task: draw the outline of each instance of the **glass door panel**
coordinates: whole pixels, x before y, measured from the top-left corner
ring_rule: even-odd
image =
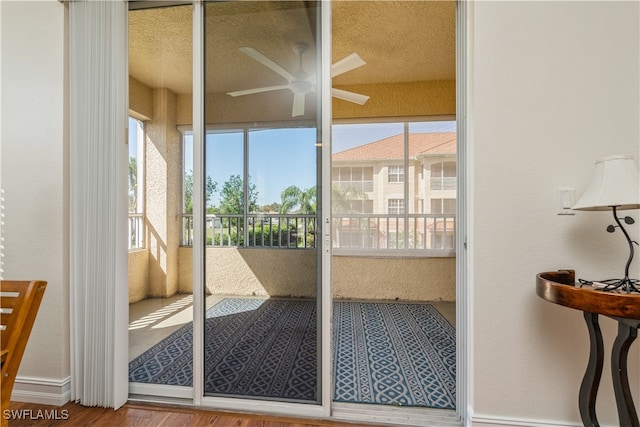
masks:
[[[129,377],[131,393],[180,397],[191,397],[192,375],[191,331],[192,325],[192,290],[191,275],[183,273],[191,271],[190,244],[192,217],[191,205],[193,171],[192,160],[186,147],[192,145],[192,134],[184,130],[192,126],[193,26],[193,5],[157,7],[157,2],[130,2],[128,16],[129,111],[137,129],[137,151],[131,151],[129,165],[132,210],[130,217],[132,244],[128,255],[129,269],[129,344],[130,352]]]
[[[350,90],[370,97],[362,106],[334,100],[332,111],[332,250],[331,277],[334,363],[333,413],[341,415],[353,410],[353,404],[381,405],[454,410],[456,403],[456,341],[455,318],[456,280],[456,126],[455,121],[456,95],[455,30],[456,2],[450,1],[332,1],[332,54],[334,63],[355,51],[366,64],[350,72],[334,75],[333,88]],[[425,412],[412,410],[408,418]]]
[[[319,264],[315,238],[318,213],[317,201],[318,80],[316,38],[316,5],[301,1],[205,2],[204,16],[205,34],[205,187],[205,279],[206,305],[204,335],[204,392],[206,396],[231,397],[313,403],[320,401],[319,360]]]

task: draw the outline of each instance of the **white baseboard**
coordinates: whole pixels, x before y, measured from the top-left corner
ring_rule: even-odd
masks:
[[[579,427],[583,425],[582,423],[571,423],[552,421],[541,419],[532,420],[530,419],[517,419],[495,416],[490,416],[476,415],[471,417],[471,421],[467,423],[467,426],[480,427],[502,427],[506,426],[515,427]]]
[[[354,403],[333,402],[332,407],[332,419],[354,423],[364,422],[389,426],[417,426],[448,427],[462,427],[462,422],[456,414],[454,410],[408,407],[404,407],[385,405],[360,404]]]
[[[70,400],[70,377],[62,379],[56,379],[33,377],[22,377],[18,376],[15,381],[11,398],[12,401],[49,405],[62,406]]]

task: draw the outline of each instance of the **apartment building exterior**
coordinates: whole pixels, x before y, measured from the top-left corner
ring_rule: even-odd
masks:
[[[454,248],[456,201],[456,132],[437,132],[433,133],[412,133],[400,134],[338,152],[332,155],[332,175],[334,202],[334,248],[437,250],[443,255],[450,256]]]

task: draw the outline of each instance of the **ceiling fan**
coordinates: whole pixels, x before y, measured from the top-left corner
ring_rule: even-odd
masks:
[[[302,67],[302,55],[308,50],[308,46],[304,43],[296,43],[293,48],[294,52],[299,56],[299,70],[294,74],[289,72],[269,58],[254,48],[248,47],[241,47],[240,51],[269,68],[286,79],[288,83],[281,85],[262,87],[244,90],[229,92],[227,94],[234,97],[271,91],[289,89],[294,95],[293,100],[292,117],[304,115],[305,101],[306,94],[316,90],[315,76],[306,74]],[[357,53],[353,53],[333,64],[331,68],[331,77],[334,77],[367,64]],[[332,88],[332,96],[344,100],[362,105],[370,98],[368,96],[339,89]]]

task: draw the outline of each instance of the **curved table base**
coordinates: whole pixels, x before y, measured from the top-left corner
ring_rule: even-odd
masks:
[[[569,269],[553,272],[540,273],[536,277],[536,294],[544,300],[563,306],[582,311],[588,328],[590,339],[590,353],[588,365],[580,387],[579,398],[579,410],[584,427],[599,427],[596,415],[595,404],[602,373],[604,354],[602,336],[597,315],[604,315],[618,321],[618,334],[613,344],[611,363],[613,384],[620,425],[626,427],[640,427],[629,385],[627,366],[627,359],[630,346],[636,338],[640,324],[640,293],[627,293],[603,292],[590,287],[577,287],[575,281],[575,271]]]
[[[628,353],[631,345],[637,336],[637,331],[640,326],[640,321],[630,319],[611,317],[618,321],[618,334],[613,344],[611,360],[611,372],[620,425],[627,427],[640,427],[629,385],[627,366]],[[590,355],[586,371],[580,387],[579,398],[579,408],[582,421],[585,427],[599,427],[596,415],[595,406],[597,394],[603,368],[604,354],[603,341],[598,319],[598,314],[583,312],[589,333],[590,341]]]
[[[602,335],[598,320],[598,315],[594,313],[584,312],[584,316],[589,333],[590,341],[590,354],[587,368],[580,387],[579,396],[579,409],[582,421],[585,427],[600,427],[597,420],[595,408],[597,393],[603,369],[604,351]]]
[[[615,318],[618,322],[618,334],[613,344],[611,364],[612,376],[620,424],[621,426],[640,427],[637,414],[634,406],[629,384],[627,366],[627,359],[629,350],[632,343],[637,338],[637,330],[640,325],[640,321],[636,320],[620,318]]]

